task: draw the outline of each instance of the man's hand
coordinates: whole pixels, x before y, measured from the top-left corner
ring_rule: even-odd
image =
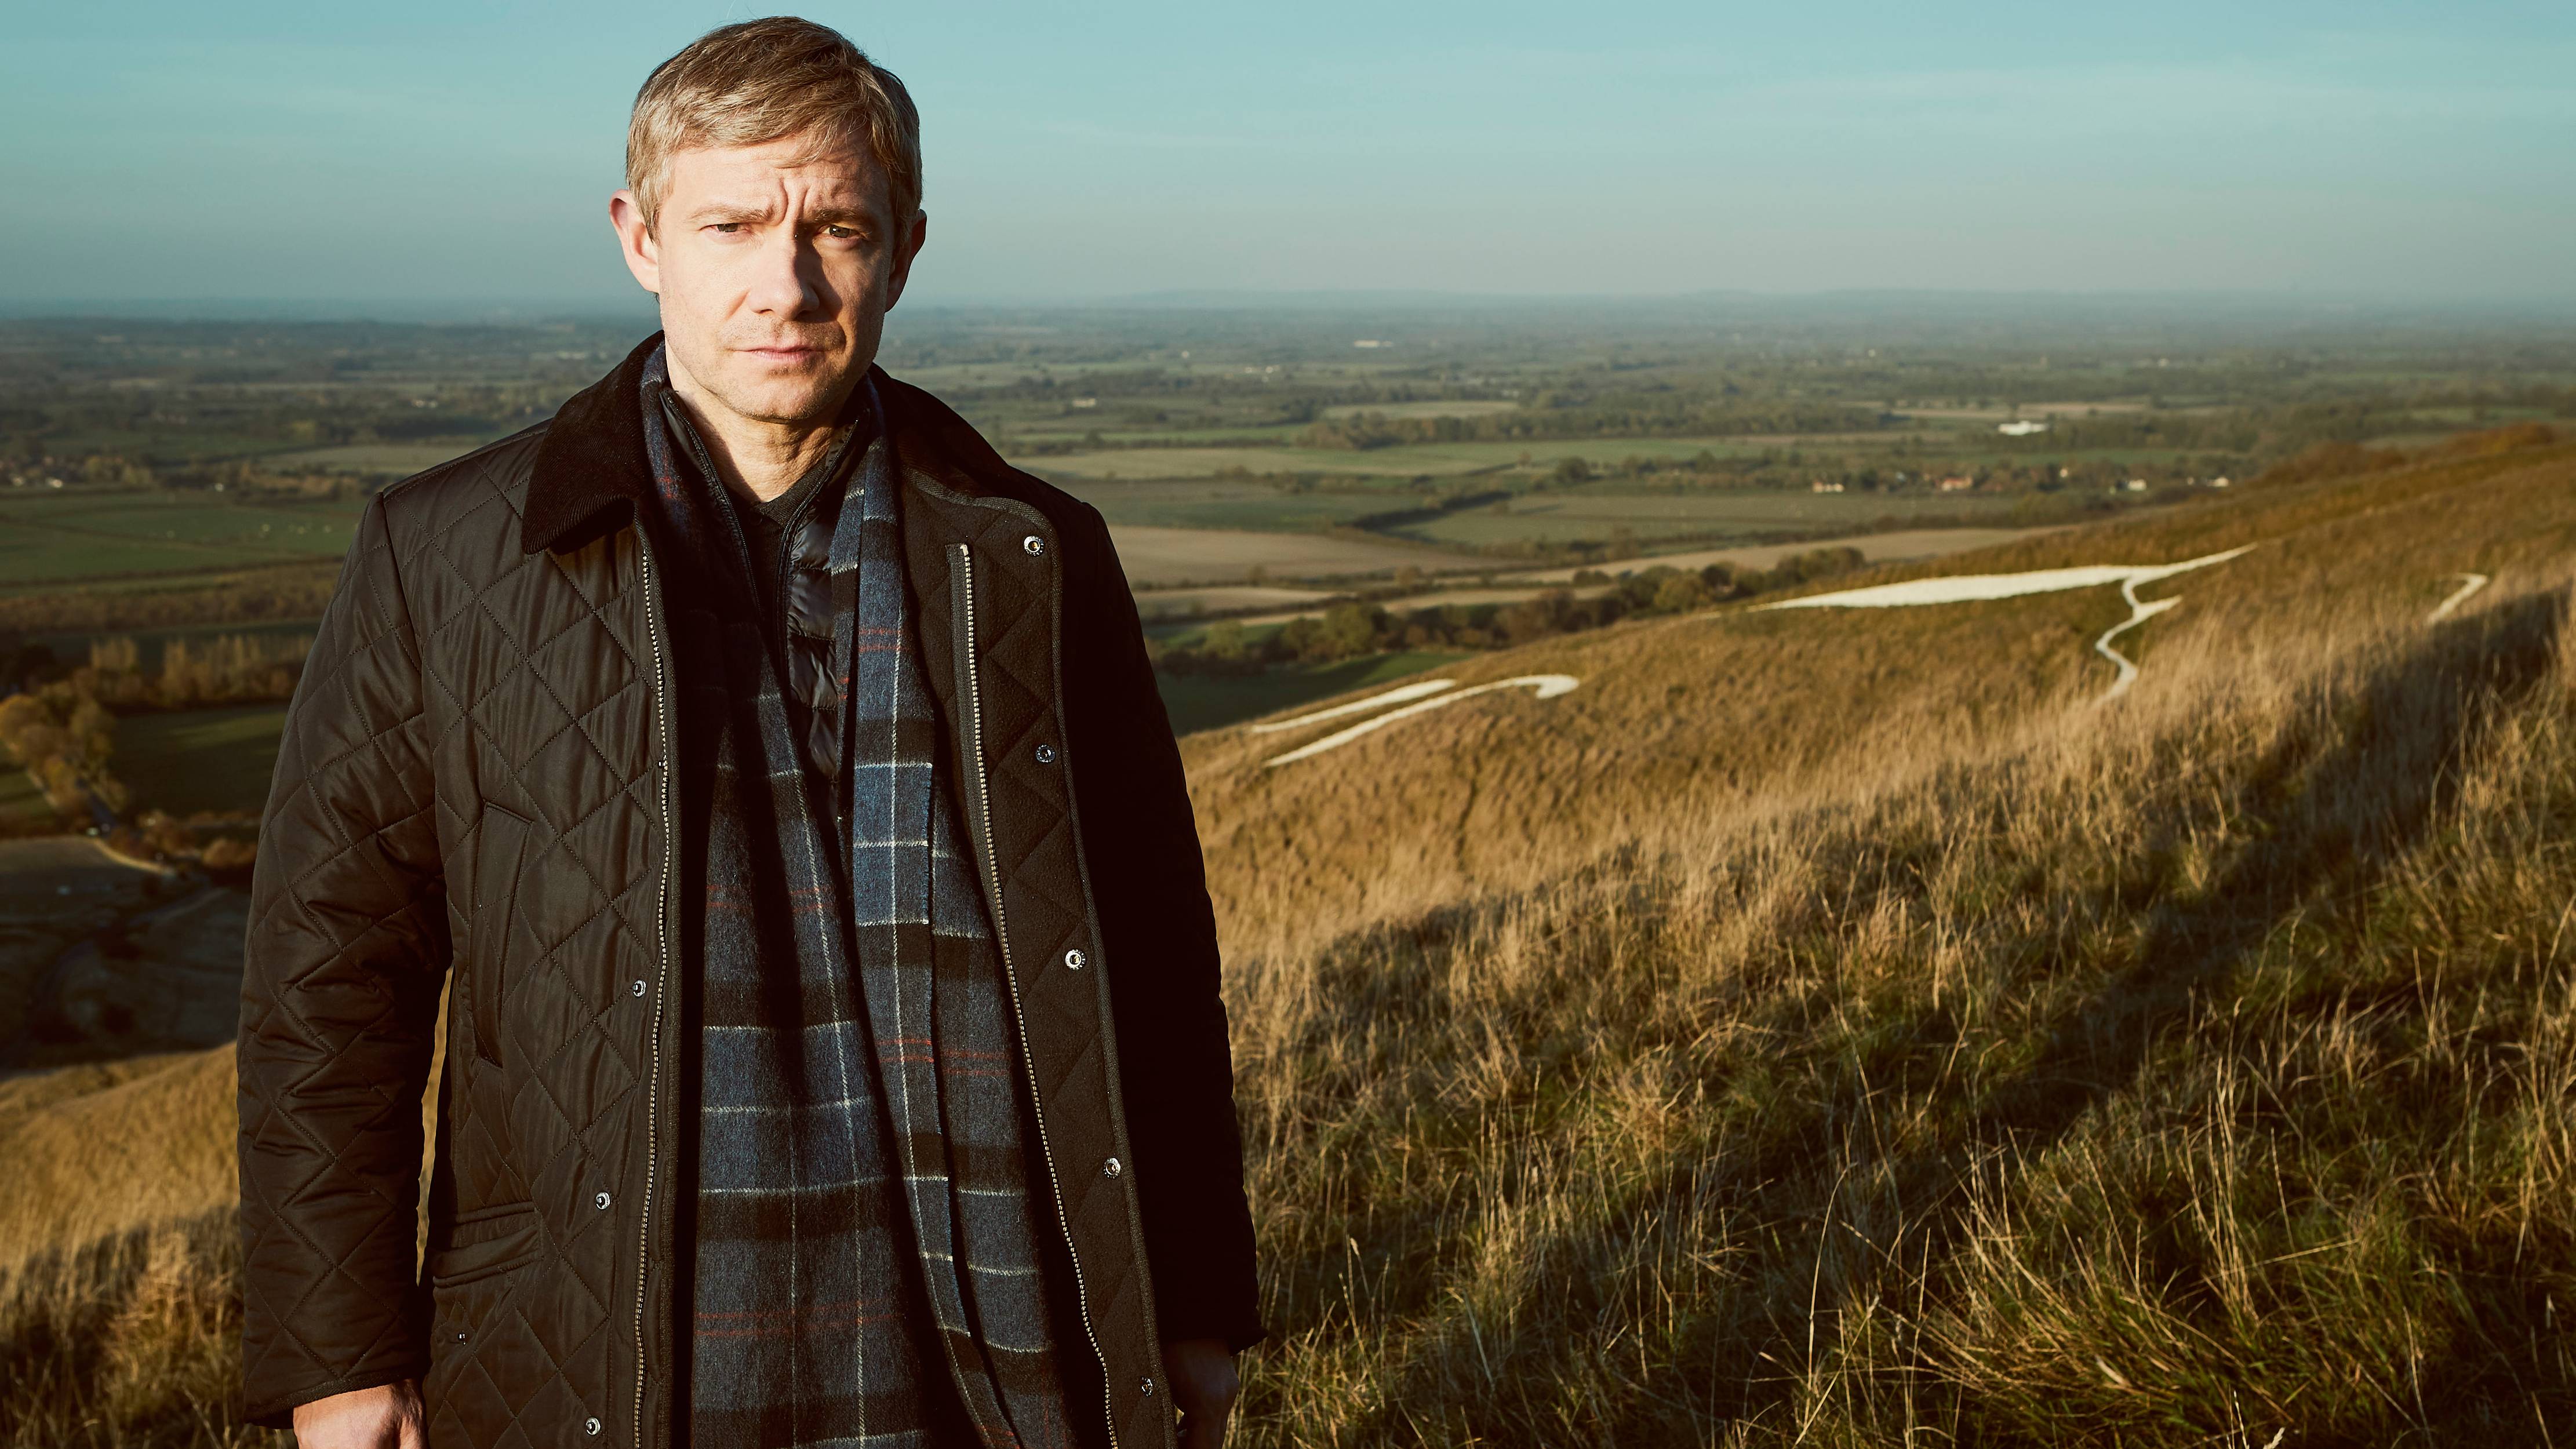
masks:
[[[293,1412],[293,1426],[299,1449],[426,1449],[425,1415],[417,1384],[407,1381],[334,1395],[298,1406]]]
[[[1220,1339],[1172,1341],[1162,1347],[1165,1369],[1180,1418],[1180,1449],[1220,1449],[1229,1416],[1241,1387],[1233,1354]]]

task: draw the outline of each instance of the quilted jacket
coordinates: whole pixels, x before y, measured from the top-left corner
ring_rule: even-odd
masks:
[[[238,1055],[247,1413],[275,1425],[303,1401],[407,1378],[422,1380],[434,1445],[675,1444],[675,1205],[689,1196],[673,1148],[690,1111],[688,962],[674,958],[678,902],[671,678],[637,384],[651,341],[549,422],[383,491],[368,506],[286,724],[255,877]],[[1053,1236],[1073,1288],[1079,1411],[1120,1447],[1173,1442],[1158,1342],[1208,1336],[1243,1346],[1260,1338],[1212,915],[1181,766],[1106,527],[1091,508],[1008,466],[948,408],[877,373],[904,480],[908,586],[1020,1020]],[[447,1023],[426,1223],[419,1221],[422,1110],[443,1004]]]

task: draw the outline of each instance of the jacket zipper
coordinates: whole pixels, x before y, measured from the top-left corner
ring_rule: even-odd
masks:
[[[1036,1072],[1025,1047],[1028,1036],[1021,998],[1011,960],[997,859],[993,844],[980,697],[980,667],[976,656],[975,599],[971,548],[963,543],[956,545],[963,623],[956,646],[965,662],[969,757],[984,871],[992,910],[995,934],[1008,991],[1043,1162],[1074,1279],[1077,1313],[1089,1347],[1104,1376],[1104,1419],[1111,1449],[1118,1445],[1113,1386],[1106,1381],[1108,1366],[1089,1313],[1087,1290],[1066,1211],[1064,1193],[1044,1124]]]
[[[663,861],[656,902],[659,941],[653,1007],[647,1047],[648,1065],[645,1100],[647,1147],[638,1234],[638,1270],[634,1326],[637,1359],[634,1401],[634,1444],[640,1449],[645,1445],[646,1329],[652,1203],[658,1160],[658,1097],[663,1015],[667,999],[671,948],[669,910],[674,861],[680,844],[670,821],[670,775],[676,756],[670,728],[660,606],[649,539],[640,525],[636,530],[645,600],[648,638],[653,665],[653,690],[656,731],[662,746],[662,759],[656,782],[656,810],[663,836]]]

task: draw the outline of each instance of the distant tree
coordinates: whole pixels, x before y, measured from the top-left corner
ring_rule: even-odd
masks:
[[[1286,623],[1273,638],[1273,645],[1284,659],[1312,659],[1321,658],[1322,622],[1310,616],[1301,616]]]
[[[1245,658],[1249,651],[1244,627],[1240,620],[1220,620],[1210,626],[1205,635],[1201,647],[1203,653],[1220,660],[1233,661]]]
[[[1696,573],[1676,573],[1664,579],[1658,586],[1652,600],[1652,608],[1658,613],[1674,613],[1685,612],[1704,606],[1710,599],[1709,589]]]
[[[1329,609],[1324,618],[1320,646],[1328,658],[1348,658],[1372,652],[1377,648],[1384,617],[1382,609],[1356,601],[1346,601]]]

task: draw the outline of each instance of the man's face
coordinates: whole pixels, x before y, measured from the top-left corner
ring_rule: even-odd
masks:
[[[862,150],[837,148],[811,156],[804,138],[790,137],[752,147],[683,149],[670,157],[658,218],[648,230],[630,192],[619,191],[611,206],[629,267],[641,285],[657,295],[675,384],[745,419],[792,425],[820,423],[834,415],[878,351],[885,314],[899,296],[924,234],[920,217],[894,218],[888,173]]]

